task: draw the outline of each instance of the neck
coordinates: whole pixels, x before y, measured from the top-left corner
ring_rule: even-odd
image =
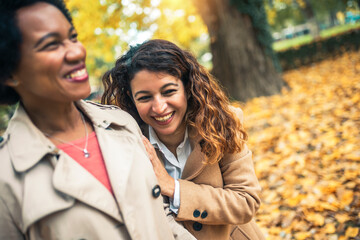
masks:
[[[60,144],[64,142],[70,142],[87,136],[86,131],[89,135],[93,130],[92,126],[90,122],[86,122],[86,116],[85,119],[85,127],[81,115],[80,111],[76,107],[74,102],[61,103],[48,101],[44,101],[44,103],[40,105],[38,104],[28,104],[25,102],[22,103],[28,115],[36,127],[41,131],[56,145]]]
[[[185,136],[186,126],[184,122],[181,127],[174,132],[173,134],[164,136],[158,136],[160,141],[175,155],[173,156],[177,156],[176,151],[177,147],[183,142]]]
[[[38,128],[42,131],[49,134],[53,134],[59,132],[64,132],[69,131],[77,127],[81,119],[80,114],[75,105],[74,102],[71,102],[66,104],[60,105],[61,104],[54,105],[46,103],[42,104],[41,107],[36,106],[34,107],[28,104],[22,103],[27,113],[34,124]]]

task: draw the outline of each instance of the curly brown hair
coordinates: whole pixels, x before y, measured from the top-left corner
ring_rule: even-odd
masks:
[[[131,96],[127,91],[131,93],[130,82],[134,77],[136,73],[142,70],[147,70],[151,72],[159,72],[171,75],[179,79],[183,82],[188,99],[188,106],[185,121],[189,126],[194,128],[204,141],[201,146],[202,150],[206,157],[206,163],[213,163],[217,162],[227,153],[234,153],[239,152],[243,149],[244,143],[247,139],[247,135],[242,124],[231,109],[229,100],[225,93],[217,81],[196,59],[190,52],[181,49],[177,46],[169,41],[156,39],[147,41],[131,48],[127,53],[117,60],[114,67],[105,73],[102,79],[104,86],[104,93],[101,100],[102,104],[115,104],[132,115],[137,121],[140,126],[144,126],[145,124],[140,117]]]

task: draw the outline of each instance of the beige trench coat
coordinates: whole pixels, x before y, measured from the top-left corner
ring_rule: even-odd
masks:
[[[114,192],[114,196],[98,181],[88,172],[62,151],[57,149],[33,124],[22,107],[18,108],[7,129],[0,144],[0,239],[88,239],[105,239],[168,240],[174,238],[164,212],[162,198],[156,194],[157,181],[140,138],[140,131],[136,123],[130,115],[113,106],[102,106],[97,104],[80,101],[76,104],[87,117],[92,121],[102,152],[110,181]]]
[[[259,194],[261,189],[259,183],[255,174],[251,151],[245,146],[242,152],[235,154],[225,155],[218,164],[206,165],[203,164],[204,156],[201,150],[200,143],[202,139],[198,137],[192,137],[191,130],[189,134],[192,148],[192,152],[187,160],[180,181],[180,207],[177,215],[176,220],[183,223],[186,229],[194,235],[199,240],[256,240],[265,239],[261,231],[253,219],[260,205],[260,201]],[[243,116],[241,109],[233,109],[242,122]],[[159,158],[162,159],[163,155],[158,151]]]

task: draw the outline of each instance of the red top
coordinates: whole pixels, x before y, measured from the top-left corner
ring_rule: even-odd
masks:
[[[80,149],[76,148],[70,144],[61,144],[56,147],[62,150],[66,153],[84,168],[90,173],[98,180],[112,193],[113,193],[106,169],[104,161],[98,141],[95,132],[91,132],[88,137],[88,144],[87,149],[90,155],[88,158],[85,158],[84,153]],[[86,140],[85,137],[71,142],[73,144],[77,146],[82,149],[84,148]]]

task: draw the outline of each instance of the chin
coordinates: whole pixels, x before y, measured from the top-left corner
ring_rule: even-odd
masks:
[[[175,130],[169,129],[170,130],[166,129],[167,130],[159,129],[155,129],[155,131],[157,134],[158,135],[166,136],[173,135],[175,132]]]
[[[84,99],[90,96],[91,94],[91,89],[89,85],[88,90],[87,88],[85,92],[85,89],[81,95],[81,98],[78,100],[83,99]]]

